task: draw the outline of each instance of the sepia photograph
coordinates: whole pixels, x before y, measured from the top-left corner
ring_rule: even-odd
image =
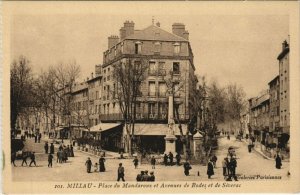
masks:
[[[128,192],[132,189],[141,191],[164,190],[169,193],[182,188],[179,192],[192,190],[200,192],[243,190],[243,184],[249,192],[279,189],[282,183],[288,183],[293,187],[281,188],[282,192],[296,192],[300,187],[295,181],[299,175],[299,156],[292,153],[299,150],[299,145],[293,146],[299,137],[299,123],[293,124],[298,114],[299,101],[292,99],[299,97],[299,45],[294,44],[299,40],[299,23],[297,3],[276,3],[258,9],[258,4],[249,3],[249,7],[232,2],[232,13],[220,2],[212,4],[166,2],[159,4],[152,2],[102,2],[17,2],[4,2],[6,10],[4,41],[4,55],[8,56],[5,61],[3,85],[8,94],[3,98],[5,114],[5,168],[7,188],[11,192],[15,192],[14,186],[21,185],[28,192],[52,192],[61,193],[65,190],[76,190],[72,193],[96,192],[101,193],[110,190]],[[258,183],[264,184],[266,190],[252,187]],[[9,8],[14,8],[12,12],[8,13]],[[43,191],[43,186],[50,191]]]

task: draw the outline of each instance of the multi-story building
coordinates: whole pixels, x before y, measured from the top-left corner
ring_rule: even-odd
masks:
[[[279,76],[277,76],[269,82],[270,103],[270,120],[269,131],[272,132],[278,132],[280,127],[280,87]]]
[[[126,21],[120,31],[120,37],[111,35],[108,39],[108,48],[103,54],[103,64],[101,69],[102,81],[102,101],[100,118],[101,122],[116,123],[123,120],[122,114],[119,105],[115,98],[116,83],[112,75],[114,66],[122,63],[126,63],[129,60],[137,63],[147,58],[148,68],[146,74],[146,78],[141,84],[139,97],[137,99],[137,109],[135,131],[136,140],[142,148],[163,152],[165,142],[164,138],[168,131],[168,102],[166,78],[171,72],[173,77],[181,81],[175,87],[174,102],[174,106],[178,107],[180,120],[183,124],[190,120],[191,114],[191,108],[193,104],[192,92],[196,86],[194,83],[195,77],[194,73],[195,69],[192,50],[188,39],[190,34],[185,30],[185,24],[176,23],[172,25],[172,33],[166,31],[161,28],[159,24],[150,26],[142,30],[135,30],[135,23]],[[179,135],[178,127],[174,134]],[[185,124],[183,129],[188,130]],[[124,145],[123,136],[122,141]]]
[[[290,130],[290,109],[289,105],[290,101],[289,102],[290,96],[289,98],[290,93],[289,82],[289,44],[285,40],[282,44],[282,50],[278,57],[277,58],[279,62],[279,70],[280,90],[280,126],[282,129],[283,133],[285,133],[289,134]]]

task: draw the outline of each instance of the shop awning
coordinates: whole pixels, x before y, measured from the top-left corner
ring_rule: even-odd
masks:
[[[169,129],[168,124],[135,124],[135,130],[134,135],[154,136],[165,136],[169,131]],[[175,126],[175,135],[180,135],[180,131],[177,123]],[[183,134],[186,135],[187,129],[187,125],[182,125]]]
[[[89,129],[91,130],[85,129],[84,130],[84,131],[97,132],[101,132],[106,131],[110,129],[114,128],[121,125],[121,123],[101,123],[99,124],[94,126]]]

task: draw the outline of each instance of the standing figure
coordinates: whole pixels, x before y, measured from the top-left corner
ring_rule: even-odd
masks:
[[[105,172],[105,166],[104,161],[105,163],[105,159],[102,155],[101,158],[99,160],[99,172]]]
[[[136,170],[138,166],[138,158],[136,156],[133,161],[135,168]]]
[[[208,161],[207,170],[207,174],[209,179],[211,179],[211,176],[214,175],[214,168],[213,163],[211,158],[209,162]]]
[[[48,154],[48,150],[49,146],[48,147],[48,142],[45,142],[44,148],[45,150],[45,154]]]
[[[154,182],[155,180],[154,172],[153,171],[151,172],[150,173],[149,181]]]
[[[51,143],[50,148],[50,154],[54,154],[54,147],[53,143]]]
[[[181,158],[180,154],[177,154],[176,157],[176,163],[179,167],[180,165]]]
[[[189,176],[189,170],[192,169],[192,168],[189,162],[187,161],[183,164],[184,170],[184,174],[187,176]]]
[[[282,160],[278,154],[277,155],[275,159],[276,165],[274,166],[278,169],[281,169],[282,164]]]
[[[168,164],[168,158],[167,154],[164,154],[164,165],[167,166]]]
[[[72,144],[70,147],[70,151],[71,157],[74,157],[74,152]]]
[[[54,155],[50,154],[48,156],[48,167],[51,167],[52,169],[52,164],[53,156]]]
[[[37,135],[36,134],[34,135],[35,143],[37,143]]]
[[[30,164],[29,165],[30,168],[32,163],[36,166],[35,156],[35,152],[32,152],[30,156],[31,160]]]
[[[233,177],[235,181],[236,180],[237,182],[236,172],[237,162],[235,158],[233,156],[230,160],[230,163],[229,164],[231,173],[230,178]]]
[[[95,163],[94,168],[94,172],[98,172],[98,163]]]
[[[230,136],[228,132],[227,139],[230,140]]]
[[[16,157],[16,152],[12,152],[11,155],[11,162],[14,166],[15,167],[16,167],[15,163]]]
[[[152,169],[155,169],[156,160],[154,156],[152,156],[151,161]]]
[[[227,171],[228,163],[227,164],[228,160],[227,162],[228,158],[227,157],[223,159],[225,160],[222,161],[223,172],[223,176],[226,176],[227,175]]]
[[[119,166],[117,171],[118,175],[117,181],[119,181],[121,178],[123,182],[125,182],[124,175],[125,177],[124,173],[125,171],[123,165],[122,167],[122,163],[119,163]]]
[[[42,136],[42,135],[40,132],[38,135],[38,142],[39,144]]]
[[[87,173],[91,173],[92,162],[89,157],[88,158],[85,164],[87,169]]]
[[[169,152],[169,161],[171,166],[173,166],[173,160],[174,156],[173,156],[172,152]]]
[[[216,168],[217,156],[215,155],[213,155],[212,160],[214,167],[215,168]]]

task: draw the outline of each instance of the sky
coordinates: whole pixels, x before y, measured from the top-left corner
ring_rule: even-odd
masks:
[[[152,16],[155,22],[159,21],[162,29],[172,32],[172,24],[177,22],[184,23],[190,34],[189,40],[194,54],[194,62],[197,75],[205,76],[208,81],[217,80],[220,86],[231,83],[235,83],[243,87],[248,97],[257,96],[261,90],[268,89],[268,82],[278,74],[278,64],[277,57],[281,50],[281,43],[289,36],[289,15],[251,14],[225,15],[219,14],[199,14],[195,11],[188,14],[170,14],[157,11],[152,14],[123,14],[95,12],[89,13],[88,10],[77,13],[66,14],[62,13],[24,14],[15,15],[11,22],[11,54],[14,59],[21,55],[27,56],[34,70],[37,74],[41,69],[46,70],[48,66],[57,64],[61,62],[67,63],[75,60],[81,67],[81,75],[80,80],[90,76],[96,64],[102,64],[103,53],[107,48],[107,37],[111,35],[119,35],[119,30],[125,20],[135,21],[135,29],[144,29],[152,24]]]

